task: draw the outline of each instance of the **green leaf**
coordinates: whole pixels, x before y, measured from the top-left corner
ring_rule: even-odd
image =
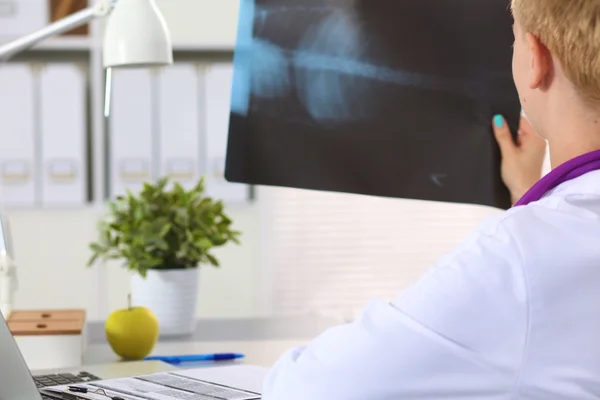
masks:
[[[162,238],[166,236],[169,232],[171,230],[172,226],[170,223],[167,223],[163,225],[158,234],[158,236]]]
[[[220,266],[219,262],[215,257],[210,254],[206,253],[206,257],[212,265],[216,267]]]
[[[149,269],[194,268],[204,263],[219,267],[219,260],[209,253],[212,249],[231,243],[239,244],[238,236],[240,232],[233,230],[233,222],[225,212],[225,206],[223,202],[204,195],[205,179],[203,176],[192,189],[186,190],[182,184],[162,178],[156,183],[146,182],[139,193],[127,192],[125,196],[120,196],[108,204],[108,216],[98,225],[99,235],[99,242],[90,244],[91,255],[89,266],[99,259],[122,259],[129,269],[145,277]]]
[[[98,260],[99,256],[98,254],[94,254],[89,260],[87,264],[88,268],[89,267],[93,266],[96,262]]]
[[[90,248],[93,252],[100,253],[105,251],[105,248],[97,243],[92,243],[91,245],[90,243]]]

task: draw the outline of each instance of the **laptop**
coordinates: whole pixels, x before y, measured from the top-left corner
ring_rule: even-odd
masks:
[[[184,399],[203,400],[256,400],[261,398],[261,385],[267,370],[261,367],[251,366],[235,366],[202,368],[190,370],[182,370],[125,378],[105,380],[87,373],[52,375],[40,377],[35,381],[15,341],[1,312],[0,313],[0,400],[110,400],[114,398],[125,400],[178,400]]]

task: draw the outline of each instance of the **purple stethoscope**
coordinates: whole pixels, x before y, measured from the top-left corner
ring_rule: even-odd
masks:
[[[531,188],[515,205],[515,207],[527,205],[543,198],[547,193],[563,183],[577,178],[592,171],[600,170],[600,150],[596,150],[582,155],[570,160],[556,168],[546,175]]]

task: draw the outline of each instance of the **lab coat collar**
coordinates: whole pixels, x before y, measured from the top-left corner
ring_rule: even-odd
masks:
[[[517,203],[514,207],[524,206],[540,200],[550,192],[566,182],[576,179],[594,171],[600,170],[600,149],[592,152],[584,154],[566,162],[553,170],[534,185]]]

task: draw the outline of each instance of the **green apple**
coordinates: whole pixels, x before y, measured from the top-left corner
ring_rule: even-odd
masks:
[[[114,352],[125,360],[141,360],[150,355],[157,342],[159,335],[159,325],[158,320],[149,308],[141,307],[131,307],[130,304],[129,308],[116,311],[111,314],[108,318],[105,325],[106,336],[109,343]]]

